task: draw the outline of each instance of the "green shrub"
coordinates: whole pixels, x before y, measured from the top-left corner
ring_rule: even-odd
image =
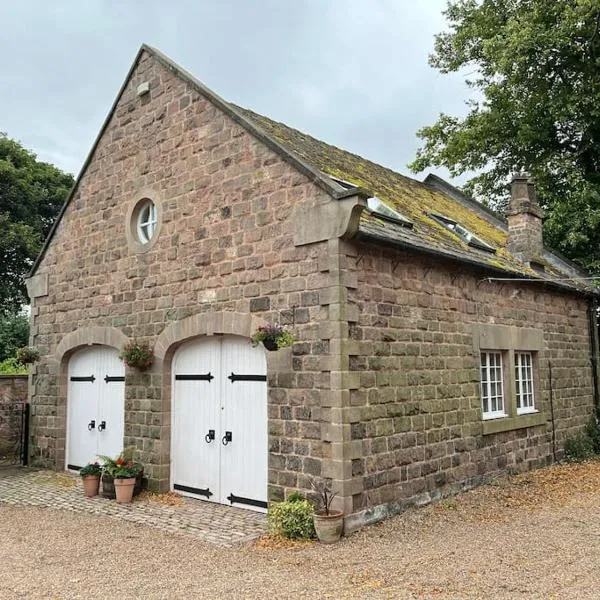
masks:
[[[570,462],[579,462],[591,458],[594,454],[594,444],[586,432],[575,436],[570,437],[565,440],[564,447],[565,459]]]
[[[585,432],[591,441],[593,446],[593,450],[595,454],[600,455],[600,426],[596,418],[593,416],[590,420],[586,428]]]
[[[296,499],[287,502],[275,503],[269,506],[268,515],[269,528],[271,532],[290,539],[312,539],[316,536],[313,521],[313,506],[307,499]]]
[[[291,502],[297,502],[304,501],[305,497],[299,492],[298,491],[294,491],[287,496],[286,502],[290,503]]]
[[[26,366],[20,363],[16,358],[12,357],[13,358],[8,358],[0,362],[0,374],[8,375],[23,374],[27,374],[28,370]]]

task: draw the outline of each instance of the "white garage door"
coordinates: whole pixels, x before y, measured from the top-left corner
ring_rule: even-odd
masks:
[[[124,427],[124,387],[125,373],[123,364],[118,357],[118,350],[103,346],[92,346],[76,352],[69,362],[67,437],[66,465],[69,470],[76,470],[93,460],[100,454],[112,456],[120,453],[123,449]]]
[[[173,368],[171,477],[173,489],[181,493],[221,503],[263,511],[267,509],[267,465],[268,457],[266,361],[263,348],[253,348],[248,339],[232,336],[215,336],[194,341],[184,345],[175,354]]]

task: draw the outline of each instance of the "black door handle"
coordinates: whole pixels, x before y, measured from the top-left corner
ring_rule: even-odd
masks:
[[[98,431],[104,431],[106,428],[106,421],[103,420],[98,426]]]
[[[211,443],[211,441],[215,440],[215,430],[211,428],[205,436],[205,440],[207,443]]]
[[[226,431],[225,434],[222,439],[222,444],[224,445],[228,445],[231,441],[232,443],[232,432],[230,431]]]
[[[93,430],[95,427],[95,420],[92,419],[88,425],[87,427],[89,431]]]

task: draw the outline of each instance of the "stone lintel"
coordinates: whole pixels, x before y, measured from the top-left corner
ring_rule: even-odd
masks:
[[[526,351],[541,351],[544,347],[543,330],[529,328],[500,325],[472,324],[474,350],[478,353],[480,349],[491,350],[507,350],[511,348]]]

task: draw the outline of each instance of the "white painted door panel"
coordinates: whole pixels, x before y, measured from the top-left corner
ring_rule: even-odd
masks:
[[[219,433],[220,429],[219,384],[217,373],[220,357],[220,338],[208,338],[185,345],[177,352],[174,359],[173,403],[172,410],[172,487],[180,493],[196,495],[215,502],[219,502]],[[210,430],[214,430],[214,439],[208,438]]]
[[[67,468],[79,468],[93,460],[100,454],[117,455],[123,449],[124,425],[124,367],[118,356],[117,349],[102,346],[92,346],[79,351],[70,359],[68,374],[69,378],[68,391],[67,453],[66,460]],[[107,381],[106,376],[117,379],[115,381]]]
[[[265,510],[267,495],[267,463],[268,459],[266,361],[263,348],[253,348],[247,339],[234,336],[215,336],[191,342],[183,346],[176,352],[173,362],[172,428],[172,455],[171,474],[173,490],[218,502],[258,510]],[[208,430],[215,430],[215,439],[207,443]],[[231,432],[231,442],[225,439],[227,432]],[[198,379],[209,374],[215,379]]]
[[[98,410],[99,424],[105,423],[103,428],[98,427],[98,454],[112,456],[118,455],[123,450],[124,434],[124,405],[125,385],[124,381],[125,371],[123,363],[118,357],[118,351],[111,348],[103,348],[99,357],[100,365],[100,386],[102,390]]]
[[[68,373],[69,378],[68,389],[68,427],[66,460],[67,468],[80,468],[93,459],[96,453],[97,441],[97,409],[100,390],[95,372],[96,353],[92,347],[79,352],[70,359]],[[94,381],[88,380],[94,376]]]
[[[267,503],[267,459],[268,455],[266,361],[262,347],[253,348],[244,338],[225,338],[222,344],[222,368],[225,376],[222,397],[223,416],[222,423],[223,436],[229,430],[233,439],[221,449],[221,502],[264,511],[264,507],[252,503]]]

